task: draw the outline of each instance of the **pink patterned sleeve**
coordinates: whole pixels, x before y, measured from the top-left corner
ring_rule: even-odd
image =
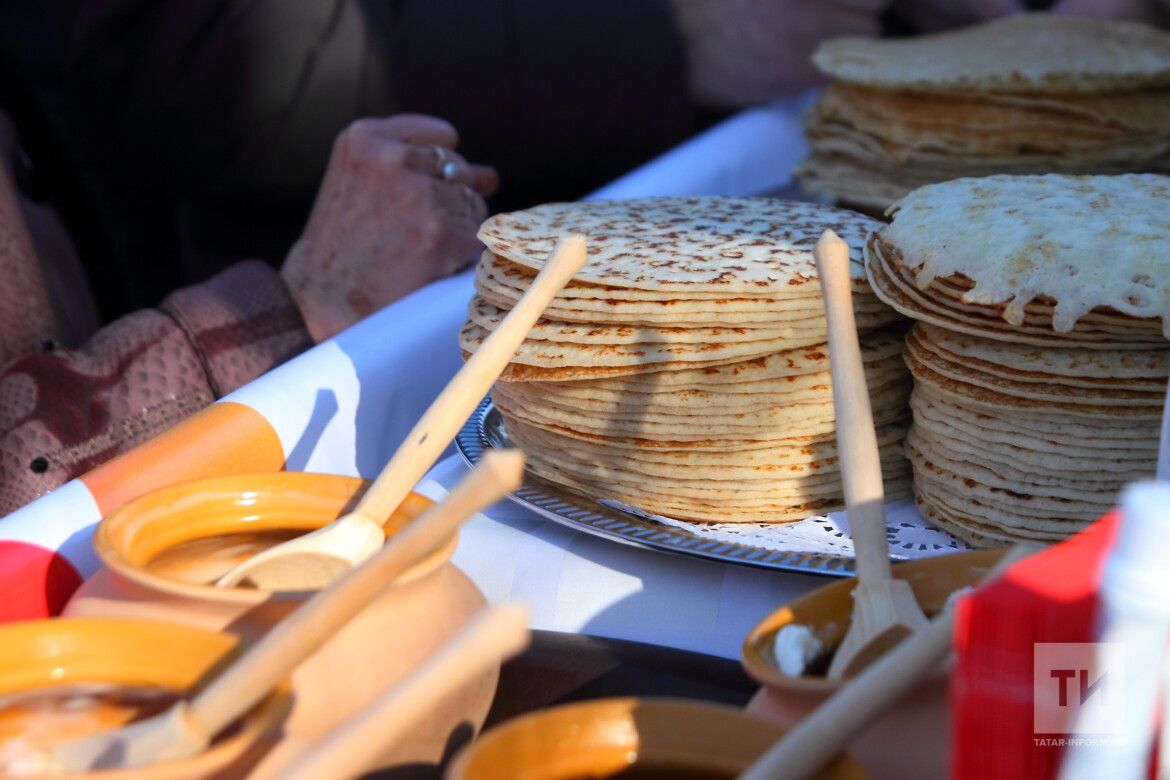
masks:
[[[206,373],[208,384],[217,397],[227,394],[312,345],[304,321],[283,280],[272,268],[258,261],[248,261],[234,266],[201,285],[183,289],[170,295],[160,308],[176,321],[188,338]]]
[[[79,350],[52,349],[20,358],[0,370],[0,517],[160,432],[310,346],[312,342],[292,298],[278,274],[263,263],[249,262],[234,266],[205,283],[172,293],[159,309],[134,312],[105,327]]]

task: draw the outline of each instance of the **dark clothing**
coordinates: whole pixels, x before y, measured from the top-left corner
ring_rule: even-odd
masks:
[[[46,2],[61,57],[66,98],[75,108],[64,143],[86,159],[85,193],[98,211],[112,249],[100,261],[118,276],[97,287],[106,317],[158,301],[170,289],[201,280],[243,255],[279,263],[304,224],[336,134],[355,118],[405,112],[429,113],[450,120],[462,134],[460,150],[468,159],[498,166],[504,182],[491,204],[495,211],[578,197],[684,139],[694,128],[682,45],[674,29],[668,0],[321,0],[229,2],[222,0],[52,0]]]

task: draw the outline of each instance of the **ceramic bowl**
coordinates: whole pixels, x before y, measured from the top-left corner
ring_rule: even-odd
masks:
[[[95,534],[94,546],[106,567],[85,582],[66,607],[66,615],[122,615],[151,616],[232,633],[252,642],[313,594],[309,593],[274,593],[246,588],[217,588],[209,583],[239,560],[284,538],[319,528],[350,510],[368,484],[360,479],[331,475],[282,472],[208,479],[163,489],[128,503],[103,520]],[[447,641],[486,602],[481,592],[449,560],[458,539],[453,538],[406,572],[299,668],[293,676],[294,704],[278,753],[288,744],[316,741],[422,662]],[[482,724],[494,693],[498,669],[444,701],[411,740],[385,755],[381,765],[436,764],[451,746],[471,738]],[[413,518],[432,504],[428,499],[412,494],[397,511]]]
[[[613,698],[562,705],[516,718],[493,728],[455,758],[446,774],[447,780],[499,780],[521,777],[531,780],[564,780],[631,775],[692,780],[736,777],[785,733],[785,728],[726,705],[680,699]],[[831,780],[860,780],[866,776],[855,763],[842,756],[819,776]]]
[[[745,671],[764,686],[748,706],[748,710],[791,725],[804,717],[844,684],[823,675],[828,657],[811,667],[822,672],[795,675],[782,672],[773,651],[776,634],[786,625],[806,626],[828,654],[840,644],[851,623],[852,596],[857,579],[848,577],[810,592],[765,616],[748,635],[741,650]],[[949,718],[946,668],[940,667],[923,679],[922,683],[851,744],[850,751],[875,777],[930,778],[946,776],[948,770]],[[908,581],[923,611],[930,616],[940,611],[954,591],[977,585],[1005,551],[998,549],[956,553],[896,564],[891,568],[895,577]]]
[[[0,724],[13,716],[12,701],[38,692],[47,694],[97,685],[113,690],[149,688],[189,695],[238,653],[240,642],[235,636],[181,625],[152,621],[115,619],[55,619],[12,623],[0,627],[0,697],[9,703],[0,707]],[[214,742],[206,751],[190,758],[166,761],[133,770],[105,770],[83,775],[90,778],[161,780],[184,780],[243,777],[272,744],[291,706],[290,689],[284,685],[245,715],[236,728]],[[91,710],[89,728],[99,722],[112,729],[118,710],[109,705]],[[77,723],[78,714],[57,714],[54,729]],[[9,721],[9,725],[26,737],[35,729],[24,721]],[[88,730],[71,732],[73,737],[92,732]],[[34,723],[53,723],[49,716]]]

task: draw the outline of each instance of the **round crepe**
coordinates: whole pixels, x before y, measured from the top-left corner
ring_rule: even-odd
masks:
[[[1045,452],[1045,458],[1066,454],[1077,459],[1118,457],[1147,459],[1157,451],[1157,444],[1145,423],[1125,425],[1118,422],[1104,427],[1094,421],[1079,422],[1068,418],[1045,421],[1027,413],[1015,414],[1001,411],[994,414],[934,399],[924,386],[917,386],[912,392],[910,403],[917,424],[933,431],[942,431],[965,442],[969,446],[1002,452],[1010,459],[1012,450],[1021,449],[1030,452]]]
[[[1086,350],[1082,348],[1038,348],[1027,345],[1019,345],[956,333],[920,322],[910,334],[917,346],[951,362],[963,364],[985,374],[1018,383],[1056,383],[1065,388],[1073,387],[1094,390],[1118,390],[1129,393],[1156,393],[1159,404],[1170,373],[1170,348],[1158,350]]]
[[[759,295],[784,292],[819,297],[820,291],[811,250],[825,229],[832,229],[851,246],[851,274],[856,280],[865,277],[860,252],[865,236],[881,224],[858,213],[816,204],[762,198],[670,197],[541,205],[528,210],[495,215],[484,223],[478,235],[489,250],[518,264],[535,269],[542,267],[558,239],[573,232],[587,237],[589,260],[576,279],[597,284],[654,291],[748,293]]]
[[[746,386],[734,386],[735,393],[721,386],[689,387],[679,389],[661,388],[644,391],[590,386],[589,382],[541,383],[528,383],[532,391],[542,397],[554,399],[561,404],[632,413],[648,408],[663,410],[686,410],[693,415],[725,411],[748,411],[802,403],[814,398],[831,396],[831,376],[828,371],[818,374],[766,381]],[[895,364],[877,365],[866,371],[867,384],[874,389],[900,382],[905,385],[906,369],[900,360]]]
[[[875,233],[866,246],[867,272],[875,293],[899,312],[947,330],[1004,341],[1041,346],[1067,346],[1071,344],[1086,348],[1115,349],[1125,348],[1142,349],[1165,346],[1161,321],[1140,319],[1100,309],[1084,316],[1069,333],[1054,331],[1051,324],[1051,304],[1035,303],[1026,305],[1024,323],[1014,325],[1005,321],[1003,306],[961,304],[948,291],[948,287],[959,288],[971,286],[959,278],[936,279],[927,290],[920,290],[895,270],[897,250],[887,246],[880,236]]]
[[[935,279],[959,274],[974,285],[961,297],[964,303],[1002,306],[1002,318],[1014,327],[1023,323],[1027,306],[1040,296],[1052,302],[1052,329],[1068,334],[1082,317],[1102,306],[1132,317],[1161,319],[1164,335],[1170,336],[1170,177],[1151,174],[1077,177],[1053,174],[1036,176],[1001,176],[959,179],[919,188],[892,206],[892,223],[881,231],[881,241],[898,251],[902,262],[913,272],[916,289],[927,290]]]
[[[680,500],[672,495],[640,489],[629,490],[623,486],[601,481],[582,480],[537,456],[530,461],[529,469],[538,476],[581,493],[591,498],[610,498],[630,505],[647,512],[682,519],[706,522],[790,522],[839,509],[844,502],[839,494],[816,496],[783,496],[776,500],[761,499],[752,501],[731,499],[715,500],[692,499]],[[909,495],[909,477],[902,475],[886,480],[886,494],[891,500]]]
[[[589,386],[621,392],[627,391],[652,392],[659,390],[702,388],[714,387],[724,390],[729,385],[742,387],[777,379],[791,380],[828,371],[830,366],[827,345],[823,343],[814,345],[785,350],[757,358],[717,366],[661,371],[617,378],[590,380]],[[860,339],[863,363],[868,367],[880,364],[884,366],[897,365],[902,352],[904,327],[900,325],[863,334]]]
[[[1131,474],[1152,470],[1154,461],[1150,453],[1083,448],[1063,447],[1051,442],[1044,442],[1041,448],[1032,447],[1033,442],[1021,436],[1016,441],[983,444],[977,439],[968,438],[945,426],[919,416],[915,421],[912,436],[923,448],[928,441],[930,446],[954,459],[983,465],[1004,479],[1015,480],[1017,485],[1025,485],[1032,481],[1041,484],[1064,484],[1071,477],[1088,486],[1099,486],[1108,481],[1116,488],[1116,479],[1127,480]]]
[[[790,446],[801,448],[816,442],[833,440],[835,428],[830,409],[812,407],[792,410],[786,415],[777,414],[774,424],[703,426],[694,420],[677,420],[670,423],[656,423],[633,420],[600,421],[555,409],[536,409],[512,402],[506,392],[502,393],[497,388],[492,397],[507,420],[518,419],[527,424],[566,437],[625,449],[638,450],[727,452],[770,449]],[[875,425],[880,426],[899,423],[905,416],[904,402],[899,404],[897,399],[905,396],[905,389],[884,399],[874,409]]]
[[[668,497],[676,501],[725,502],[729,505],[747,506],[789,500],[799,504],[806,498],[841,495],[840,473],[837,467],[824,466],[815,471],[810,468],[794,469],[791,475],[758,480],[740,478],[721,479],[712,474],[697,478],[683,477],[679,473],[669,476],[635,473],[596,462],[580,461],[554,450],[550,459],[547,452],[534,450],[528,454],[549,464],[581,481],[601,483],[627,493],[644,492]],[[893,449],[881,454],[883,471],[895,478],[909,476],[909,466],[900,452]]]
[[[934,92],[922,93],[881,90],[838,83],[830,85],[805,120],[811,138],[869,138],[904,147],[891,156],[902,161],[910,158],[906,150],[945,154],[959,162],[964,157],[988,159],[1051,155],[1064,158],[1072,156],[1090,159],[1111,155],[1110,149],[1147,147],[1164,152],[1167,147],[1166,131],[1170,128],[1170,90],[1135,93],[1043,97]]]
[[[674,291],[605,285],[573,278],[557,294],[553,301],[569,307],[599,301],[639,302],[673,306],[688,304],[696,305],[718,303],[725,306],[746,306],[758,304],[773,309],[794,309],[803,308],[814,311],[824,310],[819,291],[802,286],[765,292],[689,289]],[[485,250],[477,267],[480,274],[476,281],[505,295],[521,295],[531,284],[538,271]],[[860,297],[873,299],[863,275],[855,274],[851,279],[853,292]]]
[[[1032,397],[1020,392],[1002,392],[988,387],[988,382],[974,383],[971,376],[950,370],[950,366],[942,365],[929,356],[907,348],[906,361],[917,385],[929,388],[936,397],[999,414],[1006,409],[1047,416],[1053,419],[1069,417],[1100,420],[1102,425],[1119,418],[1131,421],[1146,421],[1156,425],[1161,418],[1161,409],[1156,405],[1133,405],[1104,404],[1090,396],[1067,401]]]
[[[585,423],[604,426],[608,423],[655,424],[667,425],[748,427],[793,419],[806,413],[810,415],[824,414],[826,401],[831,402],[831,387],[825,387],[820,393],[774,398],[766,395],[761,399],[750,398],[734,405],[687,404],[686,399],[672,405],[661,403],[650,393],[631,399],[605,399],[581,396],[565,397],[535,390],[532,383],[502,383],[498,394],[513,405],[522,405],[526,410],[552,416],[556,413],[573,416]],[[900,372],[869,388],[873,397],[881,403],[899,407],[903,407],[910,392],[910,381]]]
[[[1070,520],[1057,530],[1043,530],[1035,528],[1027,530],[987,525],[983,518],[997,513],[998,509],[983,504],[977,499],[957,499],[963,508],[958,509],[946,503],[938,492],[915,485],[915,498],[919,511],[929,522],[976,547],[993,547],[1024,540],[1055,541],[1061,540],[1086,528],[1091,522]]]
[[[1154,467],[1152,459],[1124,460],[1103,458],[1097,461],[1099,468],[1092,470],[1092,459],[1076,458],[1067,454],[1032,452],[1022,448],[981,448],[975,443],[949,436],[947,431],[929,428],[916,421],[906,436],[906,445],[927,454],[939,464],[955,475],[981,480],[1005,489],[1020,492],[1036,489],[1057,491],[1058,496],[1074,497],[1106,491],[1111,495],[1135,473],[1145,473]],[[1019,456],[1026,456],[1018,460],[1012,459]]]
[[[1145,89],[1170,84],[1170,35],[1150,26],[1131,22],[1068,17],[1056,14],[1018,14],[950,32],[909,38],[835,38],[822,43],[813,54],[813,62],[823,73],[843,81],[888,89],[934,90],[1028,94],[1101,92]]]
[[[1072,175],[1129,173],[1133,172],[1170,173],[1170,155],[1165,137],[1154,144],[1135,147],[1131,144],[1101,146],[1093,156],[1019,153],[1013,156],[983,157],[905,146],[884,140],[864,138],[843,126],[828,126],[809,131],[811,155],[800,163],[794,173],[805,193],[831,198],[877,216],[882,216],[890,205],[919,187],[955,178],[1009,174],[1063,173]]]
[[[1035,485],[1006,485],[989,471],[968,463],[964,474],[956,473],[951,464],[935,463],[936,454],[927,455],[908,443],[906,453],[914,467],[916,485],[921,482],[942,493],[948,503],[958,504],[965,498],[975,498],[985,505],[997,508],[998,513],[986,515],[982,521],[992,526],[1014,526],[1018,531],[1030,526],[1048,526],[1047,530],[1059,530],[1057,525],[1071,519],[1091,521],[1107,513],[1115,504],[1118,491],[1077,491],[1073,489],[1046,488]],[[1119,480],[1118,487],[1125,482]]]
[[[808,309],[795,309],[778,315],[774,306],[739,307],[736,300],[694,303],[690,301],[663,299],[657,302],[605,301],[579,301],[569,305],[562,305],[555,299],[544,311],[544,317],[564,322],[585,324],[614,323],[627,326],[678,327],[745,327],[766,326],[781,321],[804,321],[818,314]],[[477,296],[499,308],[510,309],[519,299],[522,290],[516,290],[514,295],[501,295],[489,288],[477,286]],[[875,322],[873,326],[889,321],[897,315],[882,303],[883,318]]]
[[[945,154],[958,160],[964,157],[978,158],[1056,156],[1064,158],[1113,159],[1118,148],[1147,149],[1142,157],[1161,157],[1170,147],[1170,90],[1105,95],[1024,97],[1012,95],[981,95],[974,93],[919,93],[883,90],[838,83],[830,85],[805,119],[810,139],[849,138],[853,133],[880,140],[892,158],[904,162],[913,158],[910,151]]]
[[[933,374],[953,381],[1025,401],[1045,402],[1058,407],[1076,409],[1099,406],[1143,409],[1159,418],[1164,401],[1166,382],[1165,378],[1143,386],[1136,382],[1109,378],[1110,371],[1121,364],[1125,351],[1082,350],[1084,363],[1099,370],[1102,376],[1095,385],[1083,380],[1075,384],[1056,373],[1055,364],[1063,362],[1067,365],[1075,360],[1072,350],[1054,350],[1030,365],[1025,359],[1033,350],[987,340],[976,346],[974,341],[965,353],[977,352],[986,360],[980,360],[969,354],[955,354],[938,345],[931,336],[943,332],[917,325],[907,337],[906,360],[912,369],[920,366],[928,368]],[[951,339],[949,345],[956,346],[960,339]],[[996,359],[998,363],[989,363],[986,358]],[[1080,366],[1073,363],[1073,370],[1080,370]]]
[[[658,292],[592,285],[585,286],[586,295],[573,295],[575,288],[571,285],[563,289],[545,309],[544,316],[548,320],[595,325],[610,323],[625,326],[651,325],[678,328],[731,327],[766,327],[819,319],[824,315],[821,298],[776,293],[769,295]],[[528,269],[515,273],[505,283],[494,275],[492,264],[507,263],[486,251],[477,269],[475,283],[478,297],[502,310],[510,309],[528,288],[536,273]],[[893,321],[897,314],[874,296],[865,278],[855,280],[854,309],[860,327],[868,329]],[[510,263],[512,269],[524,268]]]
[[[511,362],[557,370],[566,367],[601,367],[626,368],[635,373],[657,365],[677,362],[689,365],[720,361],[735,362],[775,352],[787,345],[788,341],[816,343],[817,331],[791,330],[782,335],[751,341],[692,343],[670,343],[657,336],[658,340],[633,343],[587,344],[526,339],[516,350]],[[460,332],[460,346],[468,352],[474,352],[490,332],[469,320]]]
[[[513,418],[506,420],[506,430],[510,440],[527,449],[550,451],[559,449],[571,454],[578,462],[591,462],[657,476],[677,476],[679,467],[694,470],[700,469],[721,479],[773,479],[803,468],[814,470],[837,467],[838,457],[835,439],[813,441],[783,440],[776,446],[752,450],[727,450],[721,451],[636,449],[617,446],[604,439],[589,441],[565,437]],[[877,428],[877,442],[882,451],[899,451],[908,426],[908,419]]]
[[[527,337],[532,340],[587,344],[688,343],[743,342],[785,337],[793,332],[790,327],[773,322],[734,327],[661,327],[615,324],[564,322],[549,317],[546,316],[535,323]],[[508,312],[477,296],[471,299],[468,309],[469,320],[489,332],[497,328]]]

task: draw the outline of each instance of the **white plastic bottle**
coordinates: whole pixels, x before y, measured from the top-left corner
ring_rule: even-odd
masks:
[[[1170,483],[1150,481],[1130,484],[1122,493],[1122,516],[1117,541],[1107,560],[1099,587],[1100,614],[1098,620],[1097,666],[1115,687],[1111,707],[1085,707],[1070,733],[1060,773],[1061,780],[1139,780],[1147,778],[1156,731],[1156,707],[1159,700],[1167,642],[1170,632],[1170,567],[1167,563],[1167,551],[1170,546]]]

